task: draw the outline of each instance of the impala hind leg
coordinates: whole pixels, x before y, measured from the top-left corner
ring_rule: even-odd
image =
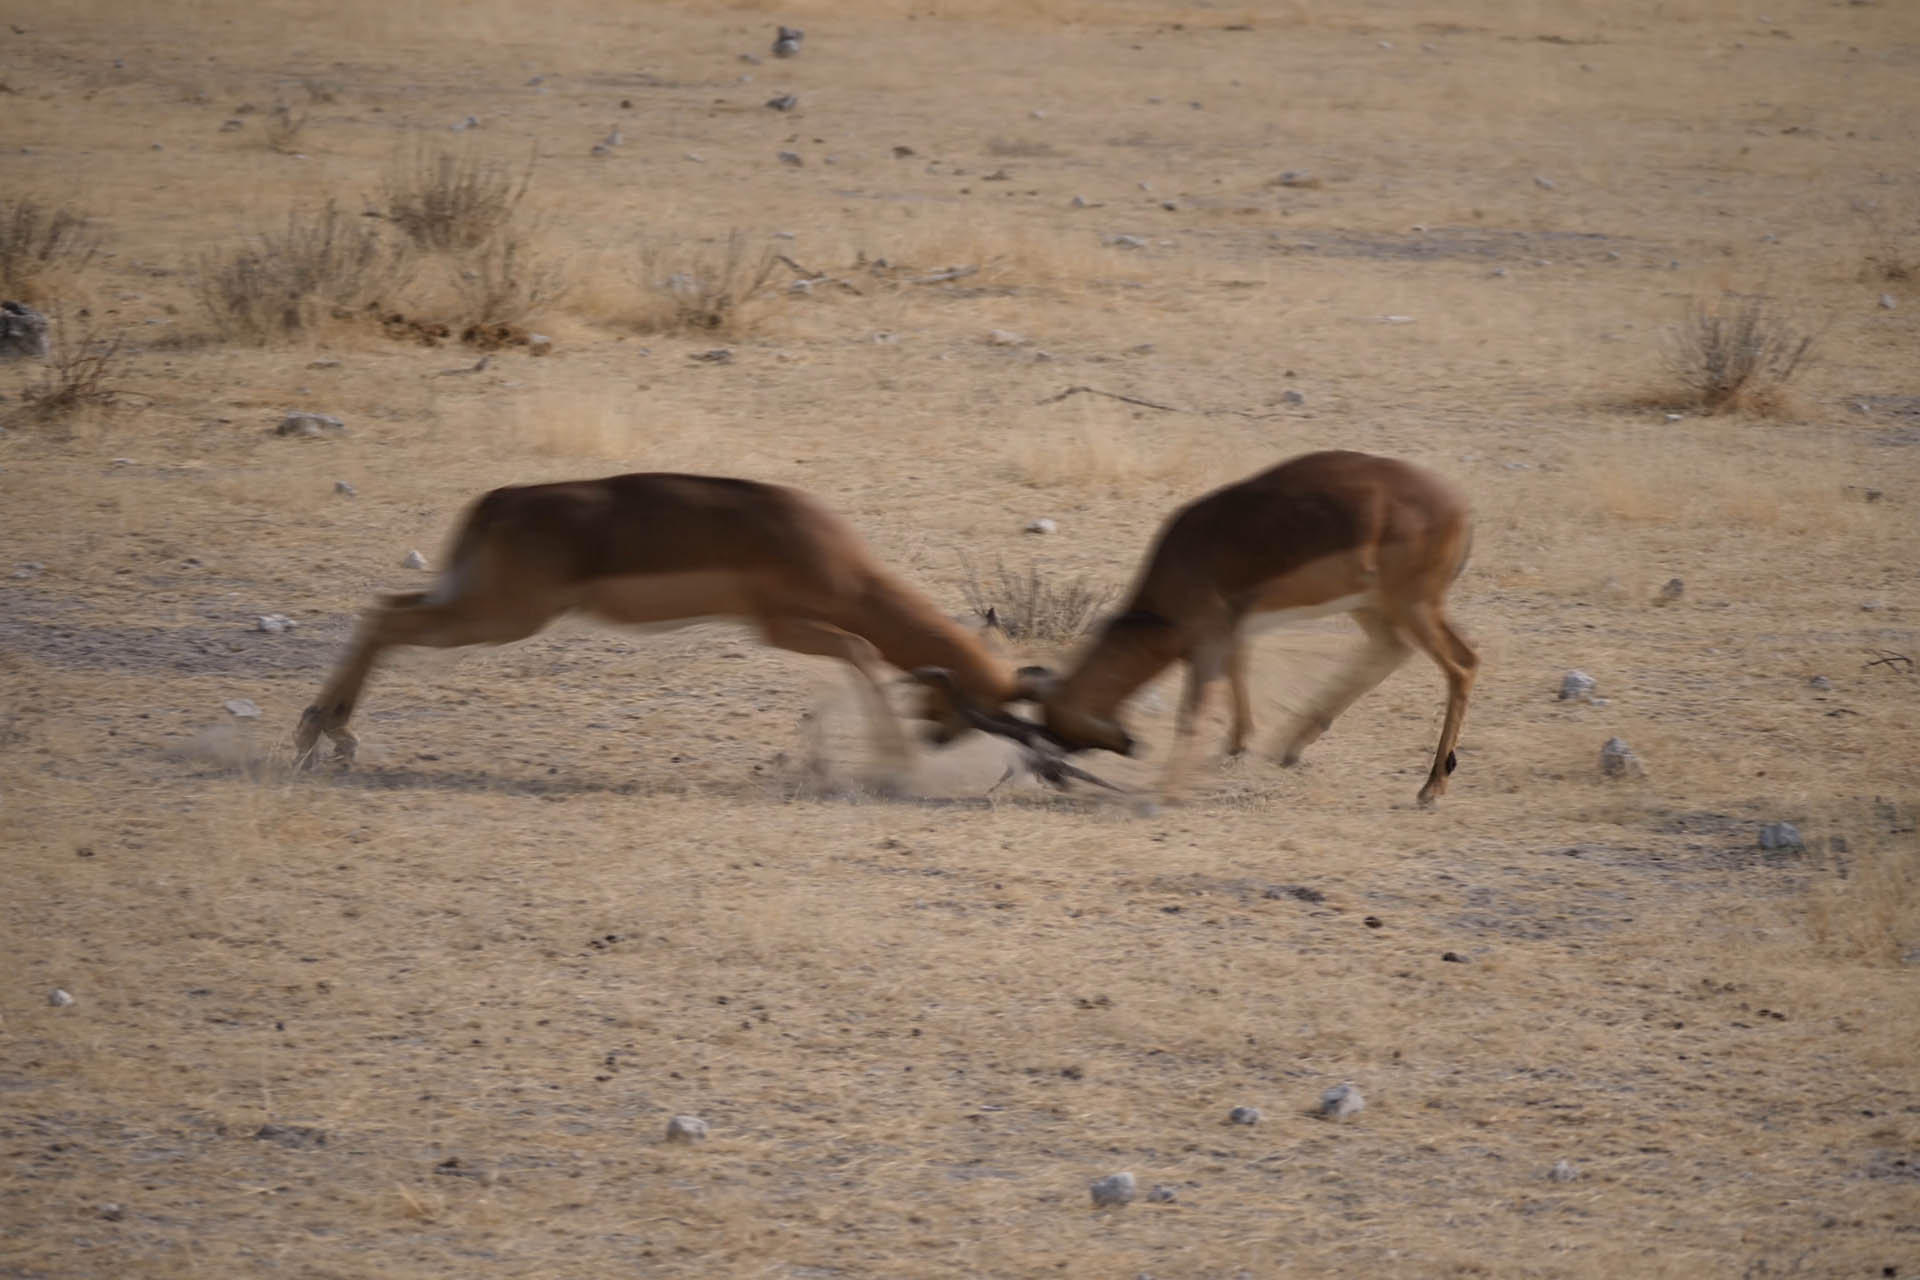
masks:
[[[1247,741],[1253,731],[1252,709],[1247,680],[1248,656],[1249,646],[1244,636],[1236,636],[1233,646],[1227,657],[1226,668],[1232,702],[1233,719],[1226,755],[1236,757],[1244,753]]]
[[[343,764],[352,763],[359,742],[347,726],[366,681],[386,649],[399,645],[451,648],[483,643],[505,643],[534,634],[561,610],[532,608],[523,599],[513,611],[493,611],[469,598],[436,600],[426,591],[390,595],[363,615],[348,651],[303,716],[295,734],[295,763],[310,768],[315,762],[318,739],[324,733],[334,744],[335,758]]]
[[[905,772],[911,754],[906,738],[886,698],[883,684],[888,672],[877,648],[863,637],[827,623],[802,618],[778,617],[765,620],[761,629],[768,644],[797,653],[837,658],[849,664],[856,673],[855,687],[865,700],[884,777],[896,779]],[[816,765],[820,758],[816,741]]]
[[[1186,772],[1193,750],[1199,720],[1203,714],[1219,679],[1230,667],[1235,648],[1197,650],[1187,656],[1186,678],[1176,716],[1175,737],[1162,787],[1162,799],[1169,803],[1175,802],[1183,795]]]
[[[1441,668],[1446,678],[1448,690],[1446,714],[1429,779],[1419,792],[1418,800],[1421,805],[1429,804],[1446,790],[1448,776],[1455,767],[1454,749],[1463,723],[1468,699],[1479,665],[1477,654],[1452,627],[1438,604],[1422,604],[1409,609],[1405,620],[1407,630],[1414,640]]]
[[[1331,682],[1316,693],[1300,714],[1299,722],[1279,754],[1280,763],[1288,768],[1298,763],[1301,753],[1330,728],[1333,722],[1357,700],[1376,687],[1403,663],[1411,650],[1396,628],[1378,612],[1368,608],[1351,614],[1367,636],[1366,647]]]

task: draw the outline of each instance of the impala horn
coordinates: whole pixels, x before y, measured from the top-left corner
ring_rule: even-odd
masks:
[[[987,712],[978,707],[958,689],[947,668],[921,667],[911,673],[915,679],[946,694],[953,706],[968,723],[979,730],[1013,741],[1021,749],[1021,765],[1011,766],[990,791],[998,788],[1023,767],[1026,771],[1064,792],[1072,780],[1084,781],[1124,795],[1128,791],[1072,764],[1066,757],[1068,747],[1043,726],[1009,713]]]

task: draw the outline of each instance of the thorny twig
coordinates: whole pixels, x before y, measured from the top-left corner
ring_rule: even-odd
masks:
[[[1265,420],[1286,416],[1280,412],[1263,413],[1231,408],[1186,408],[1082,385],[1075,385],[1038,403],[1042,405],[1057,403],[1077,394],[1092,394],[1159,411],[1192,414],[1202,416],[1237,416],[1251,420]]]
[[[1890,670],[1897,670],[1909,674],[1915,670],[1915,660],[1906,655],[1892,651],[1872,649],[1867,652],[1878,655],[1863,664],[1867,669],[1876,666],[1885,666]]]

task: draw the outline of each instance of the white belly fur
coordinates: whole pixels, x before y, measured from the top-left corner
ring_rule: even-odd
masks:
[[[1301,622],[1337,614],[1348,613],[1356,609],[1379,604],[1377,592],[1368,591],[1341,597],[1314,604],[1255,613],[1248,616],[1241,628],[1242,635],[1251,636],[1267,631]]]

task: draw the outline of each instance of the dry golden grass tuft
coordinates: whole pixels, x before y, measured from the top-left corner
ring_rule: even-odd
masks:
[[[0,199],[0,298],[42,306],[69,299],[99,252],[100,240],[86,217],[73,206],[18,193]]]

